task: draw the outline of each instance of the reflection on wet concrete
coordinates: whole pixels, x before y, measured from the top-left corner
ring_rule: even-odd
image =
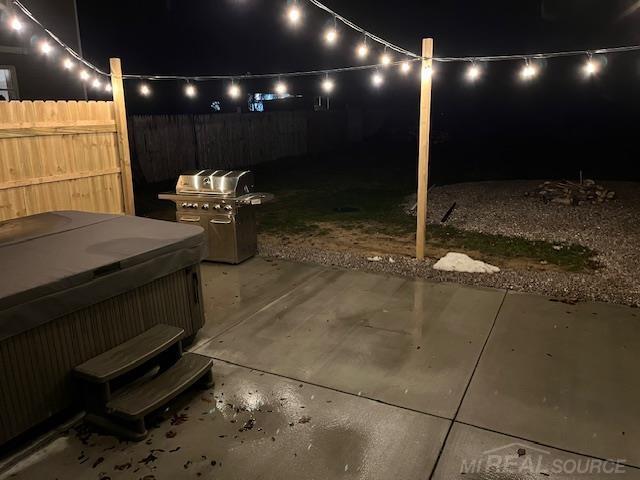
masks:
[[[471,288],[356,272],[326,269],[311,277],[276,302],[252,314],[226,332],[199,346],[196,351],[201,354],[397,405],[448,418],[453,418],[484,343],[505,295],[504,291]]]
[[[182,478],[267,479],[339,479],[403,479],[426,478],[431,471],[448,427],[447,421],[379,404],[375,402],[227,364],[216,361],[214,368],[216,385],[212,390],[188,392],[153,419],[153,431],[147,441],[139,443],[120,441],[114,437],[103,435],[84,426],[71,430],[43,450],[26,459],[0,478],[33,479],[40,478],[161,480]]]

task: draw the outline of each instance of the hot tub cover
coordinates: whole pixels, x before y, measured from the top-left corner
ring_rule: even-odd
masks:
[[[0,223],[0,340],[15,335],[62,316],[129,291],[200,262],[206,254],[203,230],[199,227],[136,217],[66,211],[41,214]]]

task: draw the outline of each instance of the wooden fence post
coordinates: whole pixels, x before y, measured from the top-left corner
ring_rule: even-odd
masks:
[[[110,58],[111,80],[117,135],[119,163],[121,170],[121,177],[123,201],[125,213],[129,215],[135,215],[135,207],[131,167],[130,150],[128,136],[127,120],[121,62],[119,58]]]
[[[422,261],[425,257],[427,217],[429,158],[430,127],[431,107],[432,85],[432,60],[434,48],[432,38],[423,39],[422,48],[422,53],[423,59],[421,67],[421,91],[419,137],[418,189],[417,198],[417,224],[416,247],[416,258]]]

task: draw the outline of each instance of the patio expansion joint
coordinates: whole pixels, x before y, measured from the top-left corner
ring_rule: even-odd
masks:
[[[580,452],[574,451],[534,440],[491,429],[483,426],[456,420],[458,411],[453,419],[440,415],[395,404],[327,386],[257,368],[229,361],[221,358],[208,356],[216,361],[230,365],[292,381],[343,394],[373,402],[394,408],[442,420],[449,422],[449,427],[443,440],[441,448],[429,478],[431,480],[436,471],[439,462],[454,424],[462,425],[475,428],[486,432],[508,436],[512,438],[530,443],[538,446],[555,450],[568,454],[577,455],[602,461],[615,463],[634,470],[640,470],[640,466],[626,463],[623,464],[612,460],[598,457]],[[500,309],[506,297],[506,293],[501,304]],[[497,319],[497,314],[494,320],[494,326]],[[491,334],[490,331],[485,347]],[[485,348],[483,347],[480,357]]]
[[[500,314],[508,295],[511,290],[507,289],[504,293],[503,298],[497,311],[491,328],[486,338],[464,392],[462,396],[453,419],[449,419],[451,422],[428,480],[432,480],[437,468],[454,425],[457,424],[475,428],[487,432],[506,436],[542,447],[553,449],[564,453],[581,456],[605,462],[609,462],[636,470],[640,470],[640,466],[627,463],[622,463],[612,460],[598,457],[584,453],[575,451],[544,443],[535,440],[488,428],[483,426],[457,420],[461,408],[483,356],[486,348],[492,335]]]
[[[374,398],[362,395],[358,395],[354,393],[335,388],[294,377],[284,375],[238,363],[205,354],[202,354],[216,361],[221,362],[226,364],[277,377],[287,380],[293,381],[297,383],[301,383],[334,392],[365,400],[370,401],[391,407],[443,420],[448,422],[452,422],[452,419],[444,416],[407,407],[387,402]]]
[[[443,453],[453,427],[457,420],[460,410],[482,358],[489,341],[492,335],[499,316],[509,292],[509,290],[504,290],[503,297],[494,317],[491,327],[486,337],[468,381],[462,396],[461,397],[453,418],[450,424],[431,472],[428,478],[432,480]]]

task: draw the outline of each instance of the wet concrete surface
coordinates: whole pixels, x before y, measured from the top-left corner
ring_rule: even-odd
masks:
[[[204,343],[236,324],[248,319],[254,314],[287,294],[298,286],[322,271],[321,267],[291,262],[281,262],[258,258],[251,259],[239,266],[208,263],[202,265],[203,294],[206,319],[205,327],[197,335],[194,346]]]
[[[336,270],[327,270],[311,279],[269,308],[258,313],[195,351],[199,353],[285,376],[302,380],[442,417],[453,418],[504,296],[504,291],[463,287],[408,280],[395,277]]]
[[[265,479],[408,479],[427,478],[434,465],[450,423],[445,420],[380,404],[376,402],[216,361],[214,366],[216,387],[210,390],[188,392],[173,403],[170,409],[151,421],[156,425],[148,440],[140,443],[122,442],[114,437],[95,433],[83,426],[72,430],[42,450],[17,465],[0,478],[31,479],[125,479],[164,480],[184,478]]]
[[[565,449],[602,458],[625,459],[629,464],[640,466],[640,377],[637,372],[640,348],[640,309],[599,303],[565,304],[533,295],[510,293],[506,299],[463,404],[458,419],[464,422]]]
[[[588,478],[640,478],[640,443],[638,429],[640,414],[640,378],[635,373],[640,347],[640,315],[637,309],[594,303],[571,304],[540,297],[313,266],[283,261],[257,258],[239,266],[203,265],[207,324],[191,349],[215,358],[215,389],[187,392],[153,422],[155,427],[147,443],[129,443],[95,433],[81,426],[34,453],[0,478],[42,479],[151,480],[190,478],[246,479],[437,479],[514,480]],[[615,459],[618,464],[604,463],[600,459]]]

